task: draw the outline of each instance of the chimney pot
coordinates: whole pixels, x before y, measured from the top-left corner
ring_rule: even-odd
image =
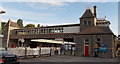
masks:
[[[97,17],[97,15],[96,10],[97,6],[94,6],[94,16]]]

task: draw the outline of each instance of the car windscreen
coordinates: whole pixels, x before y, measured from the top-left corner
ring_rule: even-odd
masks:
[[[12,54],[10,51],[4,50],[0,50],[0,55],[7,54],[5,55],[9,54],[7,55]]]

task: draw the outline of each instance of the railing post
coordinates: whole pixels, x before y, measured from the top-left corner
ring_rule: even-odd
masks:
[[[52,54],[52,47],[50,47],[50,57]]]
[[[25,58],[27,58],[27,47],[25,45]]]
[[[40,58],[41,54],[42,42],[39,47],[39,56]]]
[[[5,46],[5,50],[8,50],[7,46],[6,48]]]
[[[39,47],[39,58],[41,55],[41,44]]]

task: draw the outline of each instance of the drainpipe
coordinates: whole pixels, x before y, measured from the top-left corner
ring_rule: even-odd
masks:
[[[8,23],[8,35],[7,35],[7,45],[6,46],[7,49],[9,45],[10,29],[9,28],[10,27],[10,22]],[[9,20],[10,21],[10,20]]]

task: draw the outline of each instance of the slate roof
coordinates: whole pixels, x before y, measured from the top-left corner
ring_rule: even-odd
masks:
[[[11,27],[15,27],[19,28],[18,24],[12,20],[8,20],[7,24],[5,25],[8,26],[10,24]]]
[[[113,33],[109,27],[110,26],[93,26],[91,27],[86,29],[78,33],[81,34],[113,34]]]
[[[95,17],[91,10],[92,9],[86,9],[86,10],[82,16],[81,18],[91,18]]]
[[[110,22],[108,21],[104,22],[96,22],[96,24],[100,24],[107,23],[105,24],[109,23],[110,25]]]
[[[49,26],[37,27],[33,28],[29,28],[17,29],[14,30],[28,30],[26,29],[30,30],[28,29],[34,29],[45,28],[49,28],[62,27],[67,27],[76,26],[80,26],[80,24],[67,24],[65,25],[59,25]]]

